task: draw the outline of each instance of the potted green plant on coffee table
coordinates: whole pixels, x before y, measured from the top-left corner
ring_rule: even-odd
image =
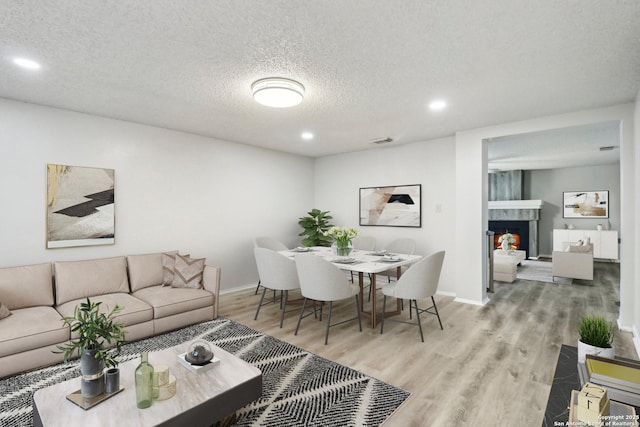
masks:
[[[600,356],[613,358],[615,354],[613,343],[615,332],[615,328],[612,322],[607,321],[604,317],[593,315],[586,315],[581,317],[578,328],[579,339],[578,346],[578,360],[581,364],[585,362],[587,353]]]
[[[65,362],[72,358],[75,352],[80,356],[81,380],[81,393],[83,397],[94,397],[104,392],[104,384],[103,371],[105,366],[117,370],[118,362],[117,357],[122,346],[125,342],[124,324],[115,320],[115,315],[124,308],[116,304],[112,310],[106,313],[100,311],[101,302],[92,302],[88,297],[86,301],[75,307],[73,316],[63,317],[62,322],[70,328],[72,334],[77,333],[78,338],[58,347],[58,353],[63,353]]]

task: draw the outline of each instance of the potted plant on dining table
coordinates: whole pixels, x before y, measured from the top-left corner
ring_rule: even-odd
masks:
[[[359,230],[351,227],[338,227],[334,226],[325,232],[325,236],[331,237],[335,241],[336,249],[336,256],[348,256],[351,252],[353,247],[352,244],[352,239],[360,234]]]

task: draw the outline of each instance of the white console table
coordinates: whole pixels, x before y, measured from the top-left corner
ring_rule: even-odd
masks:
[[[553,229],[553,251],[564,251],[567,242],[576,242],[580,240],[584,240],[588,237],[593,245],[593,254],[594,258],[608,259],[617,261],[619,257],[618,231],[614,230],[604,230],[600,231],[596,230],[576,229]]]

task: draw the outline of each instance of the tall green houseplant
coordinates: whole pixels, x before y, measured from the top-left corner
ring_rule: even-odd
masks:
[[[313,208],[308,214],[308,216],[299,218],[298,224],[304,229],[298,236],[306,236],[302,241],[303,246],[331,246],[334,238],[327,236],[323,234],[333,226],[329,220],[334,218],[328,214],[328,211],[323,211]]]

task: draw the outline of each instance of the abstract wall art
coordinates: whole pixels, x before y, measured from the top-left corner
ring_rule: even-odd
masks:
[[[563,192],[563,218],[609,218],[609,191],[579,191],[577,192]]]
[[[47,225],[46,248],[56,248],[115,244],[115,234],[114,170],[110,169],[48,164],[47,169]]]
[[[409,227],[421,227],[421,184],[409,185],[393,186],[360,188],[360,220],[359,222],[361,226],[386,226]]]

